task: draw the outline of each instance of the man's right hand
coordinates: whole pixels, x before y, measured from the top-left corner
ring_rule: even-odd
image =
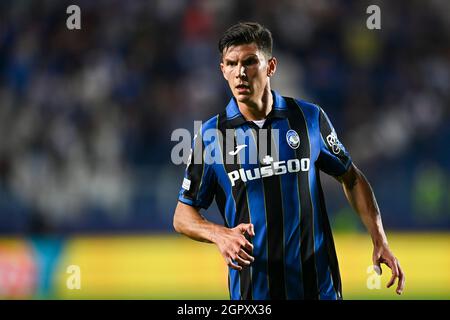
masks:
[[[242,266],[249,266],[254,261],[254,257],[251,254],[253,250],[253,246],[245,236],[247,234],[252,237],[255,236],[254,228],[253,224],[240,224],[234,228],[217,227],[211,235],[211,239],[217,246],[229,267],[238,271],[242,270]]]
[[[242,267],[250,265],[255,260],[252,255],[253,246],[245,235],[253,237],[255,234],[253,224],[240,224],[234,228],[228,228],[209,222],[200,214],[199,209],[178,201],[174,216],[174,227],[176,231],[198,241],[209,242],[215,243],[218,247],[228,266],[236,270],[242,270]]]

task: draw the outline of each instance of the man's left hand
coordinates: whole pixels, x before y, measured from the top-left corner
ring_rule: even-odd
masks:
[[[385,264],[390,268],[392,272],[392,276],[390,280],[387,285],[387,288],[391,287],[395,282],[398,277],[398,285],[396,291],[397,294],[401,295],[403,291],[405,283],[405,276],[403,271],[397,258],[393,254],[386,243],[382,245],[374,247],[373,256],[373,262],[374,266],[377,266],[381,276],[382,271],[381,268],[381,263]]]

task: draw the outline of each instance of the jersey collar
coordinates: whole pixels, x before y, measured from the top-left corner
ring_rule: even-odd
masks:
[[[277,118],[287,118],[287,105],[285,99],[276,91],[272,90],[273,104],[271,112],[267,115],[266,119]],[[241,113],[238,106],[235,98],[233,97],[228,104],[226,108],[226,112],[227,120],[231,126],[236,127],[248,122]]]

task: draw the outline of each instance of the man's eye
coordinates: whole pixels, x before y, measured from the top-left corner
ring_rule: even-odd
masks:
[[[235,66],[236,64],[236,62],[227,62],[227,65],[230,66]]]
[[[245,61],[244,64],[245,65],[250,66],[248,65],[252,65],[258,62],[257,61],[256,59],[249,59]]]

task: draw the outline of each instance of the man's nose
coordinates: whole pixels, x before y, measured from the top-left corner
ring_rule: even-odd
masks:
[[[245,66],[239,66],[238,72],[239,70],[237,77],[245,77],[246,75],[246,70]]]

